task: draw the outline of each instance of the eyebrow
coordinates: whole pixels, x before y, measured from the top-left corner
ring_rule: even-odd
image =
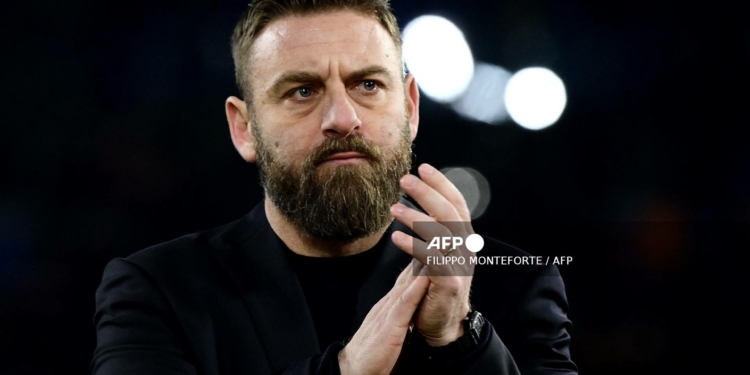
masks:
[[[369,76],[378,75],[383,75],[390,78],[390,71],[386,68],[382,66],[378,65],[372,65],[367,67],[360,69],[351,73],[346,77],[345,76],[345,81],[355,81],[363,79]]]
[[[287,85],[293,84],[322,82],[323,78],[319,74],[305,71],[290,71],[282,74],[271,86],[268,91],[272,96],[280,96]],[[344,77],[345,82],[357,81],[373,75],[383,75],[390,78],[390,71],[385,67],[378,65],[371,65],[353,72]]]
[[[290,84],[301,83],[308,83],[317,81],[320,82],[322,81],[322,77],[318,74],[309,72],[301,71],[292,71],[284,73],[273,83],[268,91],[271,95],[275,96],[279,96],[282,92],[284,88]]]

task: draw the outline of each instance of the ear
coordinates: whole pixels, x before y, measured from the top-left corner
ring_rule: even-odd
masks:
[[[252,124],[249,123],[249,119],[245,102],[236,97],[232,96],[226,100],[225,105],[226,114],[232,140],[234,146],[244,160],[248,162],[255,162],[256,156],[255,142],[252,136],[251,128]]]
[[[419,91],[416,80],[413,74],[409,73],[405,79],[405,90],[407,109],[409,116],[409,125],[411,133],[411,142],[416,138],[419,122]]]

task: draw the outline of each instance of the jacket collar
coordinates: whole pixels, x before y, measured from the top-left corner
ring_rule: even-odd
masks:
[[[307,306],[302,288],[284,252],[285,245],[272,229],[266,216],[262,201],[247,215],[232,225],[216,239],[214,256],[225,269],[236,286],[250,313],[272,371],[279,371],[290,364],[321,352],[310,311]],[[361,288],[355,312],[353,334],[360,325],[373,305],[391,289],[398,275],[412,258],[396,247],[389,238],[395,229],[412,235],[410,230],[400,222],[394,221],[383,236],[385,249],[378,258],[372,271]],[[411,203],[402,198],[401,203],[414,208]]]

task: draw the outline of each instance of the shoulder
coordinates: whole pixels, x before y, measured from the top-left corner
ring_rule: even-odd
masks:
[[[237,231],[243,220],[239,220],[211,229],[189,234],[158,244],[149,247],[136,252],[131,255],[124,258],[127,261],[143,268],[162,267],[174,267],[185,266],[207,256],[215,249],[221,248],[229,245],[228,240],[227,235]],[[248,230],[252,228],[242,228]]]
[[[239,219],[224,225],[210,229],[189,234],[140,250],[124,258],[118,258],[111,260],[105,269],[104,277],[116,269],[126,268],[143,274],[159,284],[166,282],[174,283],[191,282],[197,276],[206,276],[220,270],[216,260],[217,253],[228,252],[243,246],[248,239],[268,225],[263,211],[257,207],[248,214]]]

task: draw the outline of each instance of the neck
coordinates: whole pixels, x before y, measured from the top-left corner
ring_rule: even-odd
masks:
[[[264,201],[265,210],[267,218],[271,226],[274,231],[291,251],[301,255],[315,257],[332,257],[354,255],[370,249],[376,245],[387,229],[387,226],[374,233],[363,238],[350,241],[331,241],[318,239],[305,234],[283,215],[267,196]]]

